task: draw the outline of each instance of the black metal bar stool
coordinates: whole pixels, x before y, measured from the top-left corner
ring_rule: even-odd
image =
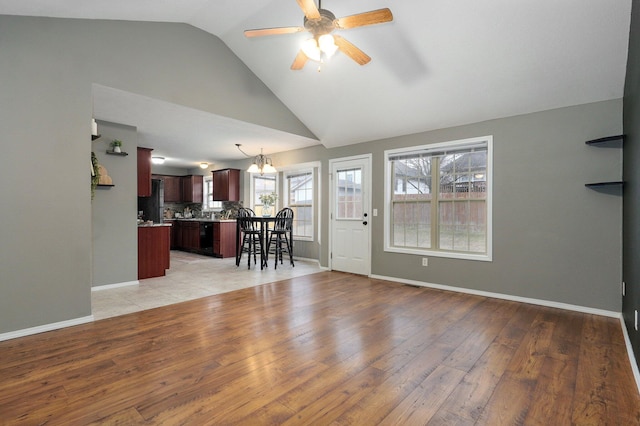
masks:
[[[294,264],[292,246],[292,230],[294,214],[290,208],[284,208],[276,214],[273,230],[270,231],[269,240],[267,246],[268,253],[271,249],[272,242],[274,243],[275,263],[275,268],[277,269],[278,260],[283,263],[282,253],[284,252],[288,253],[291,266],[295,266]],[[283,242],[285,247],[283,249]]]
[[[254,264],[257,264],[257,255],[259,255],[261,262],[261,268],[264,264],[264,249],[261,237],[261,231],[256,226],[256,224],[253,220],[253,212],[249,209],[243,209],[238,210],[237,224],[242,234],[242,241],[241,245],[238,249],[238,254],[236,258],[236,266],[240,265],[242,254],[243,252],[247,252],[248,258],[248,269],[250,269],[251,263],[251,256],[253,255]]]

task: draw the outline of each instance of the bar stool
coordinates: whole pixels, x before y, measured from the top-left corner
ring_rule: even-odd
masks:
[[[289,208],[284,208],[276,214],[273,230],[270,231],[269,240],[267,246],[267,251],[270,252],[272,242],[274,242],[275,256],[275,268],[277,269],[278,260],[283,263],[282,255],[283,251],[288,253],[291,266],[295,266],[293,261],[292,242],[290,239],[292,231],[294,212]],[[283,241],[286,248],[287,249],[283,249]]]
[[[257,229],[253,220],[252,210],[243,208],[238,211],[237,224],[239,227],[242,234],[242,243],[238,251],[238,255],[236,261],[236,265],[239,266],[243,252],[247,252],[248,256],[248,269],[250,269],[251,263],[251,255],[253,255],[254,264],[257,264],[257,255],[259,255],[261,260],[261,266],[263,265],[264,253],[264,248],[260,237],[261,231]]]

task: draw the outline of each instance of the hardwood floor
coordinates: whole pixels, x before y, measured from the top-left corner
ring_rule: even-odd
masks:
[[[0,424],[83,424],[285,424],[322,424],[509,425],[530,424],[561,425],[635,425],[640,423],[640,400],[628,360],[619,321],[615,319],[469,295],[414,287],[335,272],[318,273],[17,339],[0,342]]]

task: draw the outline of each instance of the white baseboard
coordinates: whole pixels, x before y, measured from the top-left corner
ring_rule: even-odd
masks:
[[[307,258],[294,256],[294,261],[301,261],[314,263],[318,265],[318,269],[319,268],[322,270],[329,270],[329,268],[327,267],[323,267],[320,263],[318,259]]]
[[[585,313],[615,318],[619,318],[620,312],[611,311],[569,304],[517,296],[510,295],[506,294],[489,292],[464,288],[424,282],[399,278],[374,275],[371,275],[371,278],[397,282],[412,285],[437,289],[481,296],[544,306]]]
[[[88,316],[82,317],[64,321],[42,325],[30,328],[0,334],[0,341],[8,340],[49,331],[92,322],[95,320],[93,315]]]
[[[622,313],[619,317],[628,355],[632,370],[636,383],[639,393],[640,391],[640,374],[634,353],[626,327]]]
[[[105,290],[129,286],[139,285],[139,280],[135,280],[137,281],[133,281],[118,283],[104,285],[92,287],[91,290],[92,292]]]

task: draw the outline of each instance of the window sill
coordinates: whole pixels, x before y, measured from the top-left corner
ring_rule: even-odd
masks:
[[[491,262],[493,257],[489,254],[478,254],[454,252],[439,251],[426,249],[415,249],[392,247],[385,247],[384,251],[386,252],[406,254],[433,257],[438,257],[454,259]]]
[[[293,235],[293,239],[297,242],[314,242],[315,240],[311,237],[305,237],[297,236]]]

